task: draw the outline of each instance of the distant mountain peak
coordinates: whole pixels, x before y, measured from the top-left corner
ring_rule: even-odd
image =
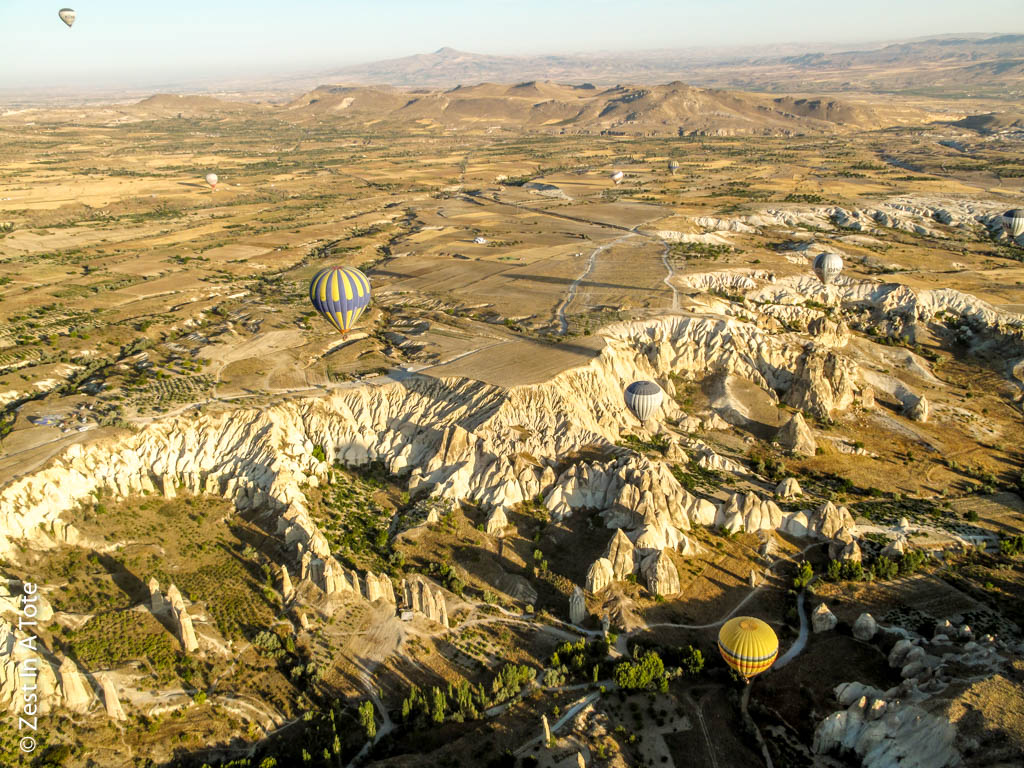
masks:
[[[460,56],[465,55],[461,52],[451,47],[445,46],[436,50],[433,55],[438,56],[445,57],[449,57]]]

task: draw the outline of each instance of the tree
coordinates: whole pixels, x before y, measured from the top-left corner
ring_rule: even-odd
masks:
[[[807,586],[813,577],[813,569],[810,563],[806,561],[804,561],[798,570],[797,575],[793,582],[794,588],[801,589]]]
[[[615,680],[621,690],[661,690],[667,688],[667,681],[664,664],[658,652],[651,650],[645,653],[635,662],[624,661],[618,664],[615,669]]]
[[[367,700],[362,702],[359,706],[359,720],[365,732],[367,739],[371,740],[375,738],[377,731],[375,720],[374,706],[371,701]]]
[[[701,651],[690,645],[683,657],[681,666],[688,675],[695,676],[702,672],[705,664],[705,660]]]
[[[436,723],[443,723],[445,719],[445,715],[447,708],[447,701],[444,693],[440,688],[435,686],[431,692],[431,714],[432,720]]]
[[[876,578],[882,580],[889,580],[895,578],[899,571],[899,567],[896,561],[888,557],[880,556],[874,564],[872,570]]]

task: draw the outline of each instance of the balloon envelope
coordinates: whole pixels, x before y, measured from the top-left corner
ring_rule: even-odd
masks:
[[[73,9],[67,8],[63,8],[58,13],[61,20],[70,28],[76,19],[76,13]]]
[[[1024,209],[1013,209],[1005,212],[1002,216],[1002,225],[1004,230],[1008,237],[1015,239],[1024,234]]]
[[[624,172],[620,171],[616,171],[618,172],[613,173],[611,177],[614,183],[619,183],[624,177]]]
[[[338,330],[345,334],[355,324],[370,302],[371,290],[369,280],[360,270],[350,267],[332,267],[320,271],[313,278],[310,284],[310,299],[314,308]]]
[[[821,253],[815,259],[813,265],[813,269],[821,282],[827,285],[832,283],[839,275],[843,268],[843,263],[841,258],[837,255],[833,253]]]
[[[669,170],[673,173],[679,169],[680,165],[676,160],[670,160],[668,166]]]
[[[205,177],[208,184],[209,184],[214,188],[217,184],[219,179],[217,175],[212,172]]]
[[[624,392],[624,397],[626,405],[637,417],[641,422],[645,422],[658,411],[663,401],[664,394],[660,387],[654,382],[645,380],[639,380],[629,385]]]
[[[744,678],[748,679],[767,670],[774,662],[778,653],[778,640],[776,634],[768,624],[754,617],[740,616],[729,620],[721,628],[718,639],[719,650],[726,663]]]

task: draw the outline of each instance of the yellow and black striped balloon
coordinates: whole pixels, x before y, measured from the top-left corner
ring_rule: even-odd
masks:
[[[746,616],[739,616],[731,619],[724,624],[719,633],[718,642],[719,650],[726,663],[747,680],[769,669],[777,657],[779,644],[776,634],[767,623],[757,618]]]
[[[370,302],[371,289],[369,280],[360,270],[350,267],[332,267],[320,271],[313,278],[310,284],[310,300],[316,310],[343,334],[347,333],[355,324]]]

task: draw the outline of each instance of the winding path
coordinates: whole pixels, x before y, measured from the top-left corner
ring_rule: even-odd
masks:
[[[803,651],[807,641],[809,632],[809,625],[806,613],[805,603],[806,591],[802,589],[797,598],[797,605],[800,621],[800,627],[798,636],[796,640],[782,657],[775,662],[772,669],[778,669],[783,667]]]
[[[675,273],[669,257],[670,253],[670,244],[661,238],[657,238],[663,245],[662,261],[668,274],[663,280],[664,284],[670,288],[673,295],[671,309],[676,310],[679,308],[679,295],[678,290],[671,281]],[[644,235],[649,237],[653,236]]]
[[[602,694],[599,692],[594,692],[585,697],[568,709],[565,714],[549,727],[552,734],[574,719],[582,710],[599,699]],[[519,747],[514,754],[518,755],[524,752],[533,745],[543,740],[543,734],[531,739]]]
[[[715,742],[712,739],[702,712],[700,703],[692,698],[690,691],[686,691],[684,697],[693,709],[704,739],[707,753],[710,759],[711,768],[720,768],[714,746]]]
[[[587,267],[570,285],[566,297],[559,306],[556,312],[559,322],[559,335],[565,335],[568,330],[568,323],[565,312],[576,297],[579,283],[589,276],[596,264],[596,258],[598,254],[627,238],[632,237],[634,233],[630,233],[598,247],[590,255]]]
[[[751,588],[749,593],[727,613],[721,618],[713,622],[699,625],[674,623],[668,622],[651,624],[647,624],[630,632],[621,634],[629,636],[653,628],[707,629],[713,628],[722,624],[734,615],[745,604],[756,595],[756,593],[768,586],[767,580],[763,580],[760,584]],[[804,554],[813,548],[822,545],[823,541],[816,541],[793,554],[777,558],[768,568],[770,572],[780,563],[792,561],[798,556]]]

